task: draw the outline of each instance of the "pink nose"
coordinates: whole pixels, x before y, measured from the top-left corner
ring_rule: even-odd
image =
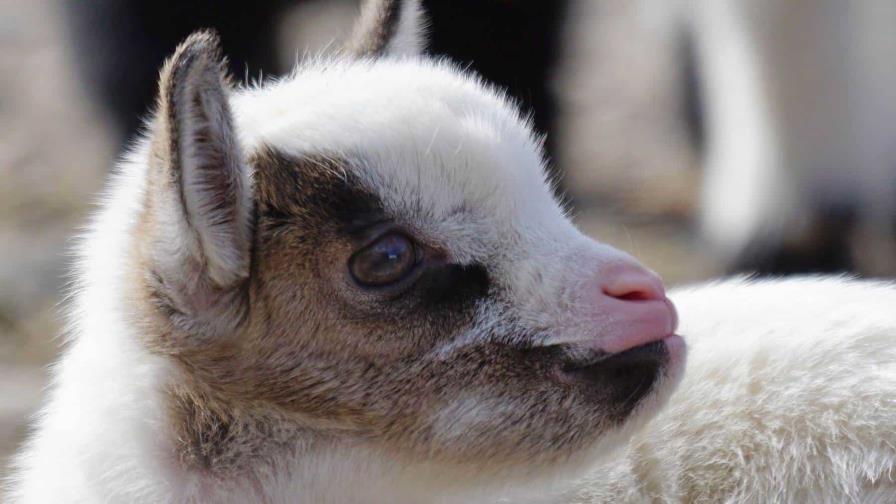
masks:
[[[656,341],[662,340],[673,334],[677,327],[677,315],[674,306],[668,299],[661,279],[654,273],[642,267],[636,261],[626,259],[604,266],[595,279],[598,287],[597,298],[592,301],[592,308],[595,312],[595,316],[604,321],[596,343],[602,349],[611,353],[615,353]]]
[[[666,298],[664,286],[660,278],[655,274],[643,268],[633,265],[626,265],[615,269],[607,278],[602,279],[602,292],[607,296],[625,301],[651,301],[662,300]]]

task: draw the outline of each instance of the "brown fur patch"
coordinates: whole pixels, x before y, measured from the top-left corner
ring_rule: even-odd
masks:
[[[135,314],[150,349],[168,356],[179,370],[170,393],[172,428],[178,438],[180,459],[189,467],[219,475],[264,462],[284,450],[312,450],[317,439],[369,444],[400,456],[493,469],[515,464],[526,465],[566,458],[617,425],[631,410],[622,413],[610,375],[607,387],[588,390],[558,381],[556,373],[563,349],[531,349],[519,346],[520,335],[495,332],[517,327],[511,309],[489,281],[487,266],[445,264],[437,247],[426,250],[430,260],[413,285],[397,296],[368,292],[350,281],[346,264],[368,229],[392,220],[375,194],[353,173],[351,162],[330,157],[292,158],[267,148],[253,156],[256,218],[250,276],[240,295],[222,292],[218,303],[245,303],[245,315],[231,333],[205,337],[184,331],[185,324],[172,322],[183,315],[164,309],[155,284],[144,277],[138,286]],[[462,338],[469,342],[447,355],[434,351],[439,345]],[[485,325],[478,318],[485,306],[493,321]],[[459,296],[431,294],[440,289],[462,292]]]

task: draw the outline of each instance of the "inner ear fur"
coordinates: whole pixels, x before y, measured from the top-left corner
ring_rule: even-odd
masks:
[[[141,237],[141,257],[156,296],[173,312],[191,324],[205,319],[226,320],[227,313],[241,310],[228,305],[249,275],[251,237],[252,191],[250,176],[236,133],[229,103],[230,83],[225,71],[218,37],[211,31],[200,31],[188,37],[165,64],[161,72],[157,110],[151,132],[147,198]]]

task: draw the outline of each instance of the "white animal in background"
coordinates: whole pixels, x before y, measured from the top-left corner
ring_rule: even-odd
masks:
[[[369,2],[344,56],[302,64],[289,78],[248,89],[233,89],[223,74],[217,39],[207,32],[190,36],[163,68],[157,107],[149,130],[113,176],[104,205],[82,242],[69,339],[33,433],[14,463],[7,502],[190,502],[349,503],[639,501],[749,502],[894,500],[896,348],[896,287],[831,279],[709,285],[673,294],[691,350],[688,365],[674,310],[659,279],[627,255],[585,237],[572,226],[545,181],[540,143],[518,111],[501,93],[455,67],[421,56],[420,10],[416,2]]]
[[[696,210],[705,247],[728,271],[773,274],[855,271],[866,275],[896,275],[896,66],[892,62],[896,47],[896,1],[864,0],[860,2],[745,0],[593,0],[574,3],[567,42],[564,137],[574,196],[585,197],[594,190],[640,210],[684,212],[692,198],[686,181],[702,177],[702,189]]]
[[[777,272],[857,270],[867,273],[896,273],[896,99],[896,68],[894,64],[896,3],[888,0],[868,0],[860,2],[779,2],[764,0],[698,0],[684,3],[689,27],[693,30],[699,79],[705,100],[707,145],[705,156],[706,171],[701,210],[702,227],[709,243],[736,269]]]

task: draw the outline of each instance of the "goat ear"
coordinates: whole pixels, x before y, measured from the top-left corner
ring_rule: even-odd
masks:
[[[221,293],[240,285],[249,273],[252,204],[250,175],[238,142],[228,99],[230,84],[224,69],[218,37],[213,32],[197,32],[187,38],[165,64],[161,73],[158,107],[152,128],[148,181],[146,236],[143,240],[143,254],[166,299],[170,300],[177,312],[196,315],[216,303]]]
[[[411,56],[421,54],[425,48],[425,16],[419,0],[365,0],[362,6],[361,14],[345,47],[346,51],[354,57]]]

